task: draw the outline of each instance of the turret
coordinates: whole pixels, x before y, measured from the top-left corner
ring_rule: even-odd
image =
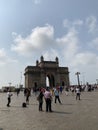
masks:
[[[55,60],[57,64],[59,64],[59,60],[57,56],[55,59]]]
[[[38,66],[39,62],[40,61],[36,60],[36,66]]]
[[[42,55],[40,58],[41,63],[42,62],[44,61],[44,57]]]

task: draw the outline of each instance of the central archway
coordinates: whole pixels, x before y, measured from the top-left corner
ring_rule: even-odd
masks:
[[[47,76],[46,74],[46,87],[55,87],[55,79],[53,75],[52,74],[48,74]]]

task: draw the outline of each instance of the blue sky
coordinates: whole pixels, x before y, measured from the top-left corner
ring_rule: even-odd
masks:
[[[24,70],[26,66],[31,65],[35,65],[37,60],[39,60],[41,55],[43,55],[45,60],[54,60],[57,55],[59,58],[59,62],[60,66],[68,66],[70,74],[70,80],[71,84],[77,84],[77,79],[75,74],[78,70],[80,73],[80,80],[83,83],[89,82],[90,83],[96,83],[96,79],[98,79],[98,21],[98,0],[0,0],[0,87],[12,83],[12,85],[16,85],[20,83],[22,75],[22,82],[24,85]]]

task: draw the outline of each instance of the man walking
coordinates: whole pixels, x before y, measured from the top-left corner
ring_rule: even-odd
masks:
[[[10,90],[8,90],[7,94],[8,104],[7,102],[7,107],[10,107],[11,100],[11,96],[14,95],[10,93]]]
[[[55,101],[56,104],[57,99],[58,101],[61,105],[60,97],[59,96],[59,92],[58,88],[56,88],[54,89]]]

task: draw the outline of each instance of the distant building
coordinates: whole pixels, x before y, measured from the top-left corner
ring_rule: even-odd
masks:
[[[25,74],[24,72],[25,78],[25,87],[29,88],[33,88],[46,87],[46,77],[48,77],[49,81],[49,85],[50,87],[59,86],[69,86],[69,72],[68,67],[59,67],[59,60],[57,56],[55,59],[55,61],[44,61],[44,57],[42,55],[40,58],[40,63],[37,59],[36,64],[36,66],[27,66],[25,69]]]
[[[2,88],[2,92],[7,92],[9,90],[13,92],[13,90],[14,92],[16,88],[14,87],[16,86],[3,86]]]
[[[23,89],[23,85],[21,83],[19,86],[20,89]]]

